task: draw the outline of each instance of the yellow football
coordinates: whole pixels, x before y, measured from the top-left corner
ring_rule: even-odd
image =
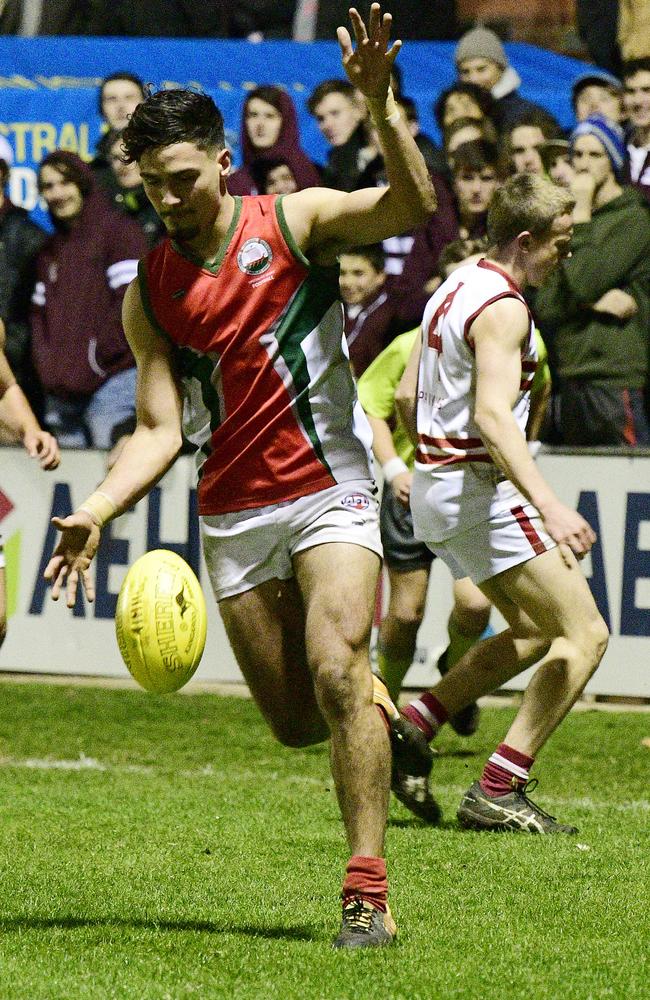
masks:
[[[177,554],[169,550],[160,549],[147,552],[130,567],[119,592],[115,620],[117,639],[121,655],[132,676],[146,690],[158,693],[169,693],[180,689],[193,675],[200,661],[205,646],[207,622],[205,599],[198,579],[188,564]]]

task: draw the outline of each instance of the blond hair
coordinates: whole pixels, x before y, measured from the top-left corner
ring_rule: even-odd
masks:
[[[492,197],[487,217],[487,232],[491,244],[499,248],[504,247],[521,233],[526,231],[537,237],[545,235],[550,229],[556,218],[572,211],[574,204],[574,199],[570,192],[547,179],[534,174],[522,173],[509,178],[502,186],[496,189]]]

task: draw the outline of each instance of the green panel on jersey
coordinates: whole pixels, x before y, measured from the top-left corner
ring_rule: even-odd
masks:
[[[213,384],[212,379],[216,367],[215,363],[209,355],[201,355],[190,348],[182,347],[176,347],[175,356],[179,372],[182,378],[186,379],[193,378],[199,383],[203,403],[209,414],[211,435],[218,428],[221,422],[221,409],[219,395]],[[200,451],[208,458],[211,453],[211,438],[200,445]],[[199,481],[203,470],[199,467],[198,473]]]
[[[339,265],[326,268],[313,266],[281,319],[275,334],[280,353],[290,372],[294,388],[297,412],[316,454],[329,473],[333,474],[325,457],[315,425],[310,403],[310,376],[302,342],[319,326],[330,307],[339,299]]]

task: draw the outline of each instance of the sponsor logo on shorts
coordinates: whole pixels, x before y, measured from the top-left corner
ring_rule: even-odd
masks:
[[[259,275],[266,271],[270,266],[273,258],[273,254],[270,245],[264,240],[260,238],[249,238],[240,249],[237,256],[237,261],[239,269],[243,272],[250,275]]]
[[[341,503],[346,508],[358,511],[362,511],[367,510],[370,506],[370,501],[367,496],[361,493],[351,493],[342,498]]]

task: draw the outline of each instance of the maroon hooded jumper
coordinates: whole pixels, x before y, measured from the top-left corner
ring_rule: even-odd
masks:
[[[45,243],[37,258],[36,284],[32,300],[32,354],[37,373],[46,393],[63,398],[77,399],[90,396],[113,375],[136,365],[124,335],[121,319],[121,305],[128,283],[136,274],[137,260],[147,252],[146,240],[139,224],[112,207],[104,194],[95,189],[92,170],[74,154],[56,150],[56,157],[63,163],[67,163],[82,175],[86,189],[81,213],[72,227],[64,226],[52,218],[56,230]]]
[[[251,141],[246,124],[246,112],[249,100],[258,95],[256,91],[249,94],[243,106],[241,125],[241,143],[243,164],[227,181],[228,191],[234,195],[247,195],[257,193],[254,179],[249,168],[257,160],[274,160],[286,162],[294,175],[299,190],[321,185],[319,171],[301,148],[296,110],[290,95],[280,87],[274,88],[278,97],[282,122],[277,141],[270,147],[263,149],[256,148]]]

